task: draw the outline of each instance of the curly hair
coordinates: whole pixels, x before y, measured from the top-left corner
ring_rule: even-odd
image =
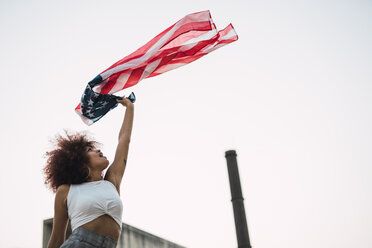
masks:
[[[89,158],[87,154],[88,147],[95,148],[101,144],[91,139],[84,133],[69,134],[65,129],[66,138],[59,134],[50,142],[54,145],[54,149],[45,153],[45,157],[47,157],[46,165],[43,169],[45,176],[44,184],[55,193],[58,187],[63,184],[79,184],[89,180],[89,170],[88,166],[89,162]]]

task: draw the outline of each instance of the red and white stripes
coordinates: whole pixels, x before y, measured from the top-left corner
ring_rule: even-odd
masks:
[[[217,49],[238,39],[236,32],[231,24],[224,29],[218,32],[215,25],[212,21],[209,10],[197,13],[189,14],[165,30],[133,53],[127,56],[114,64],[100,74],[103,80],[102,83],[93,88],[94,91],[101,94],[112,94],[121,90],[132,86],[138,83],[142,79],[155,76],[192,62]]]

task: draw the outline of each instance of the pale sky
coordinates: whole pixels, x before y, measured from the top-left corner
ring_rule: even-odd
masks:
[[[193,63],[153,78],[143,80],[136,86],[119,93],[127,95],[134,90],[137,98],[133,131],[127,166],[121,188],[124,222],[189,248],[224,248],[237,247],[228,177],[224,152],[236,148],[251,244],[255,248],[331,248],[372,248],[372,179],[372,160],[370,151],[372,146],[372,78],[370,70],[372,63],[372,2],[359,0],[339,1],[324,0],[300,1],[201,0],[175,1],[166,0],[152,1],[18,1],[2,0],[0,4],[0,68],[2,92],[0,126],[2,169],[0,176],[1,212],[0,247],[18,248],[41,247],[43,220],[54,216],[54,194],[43,185],[44,154],[50,147],[47,140],[65,129],[78,131],[87,130],[104,145],[103,152],[112,162],[118,133],[125,110],[119,106],[90,127],[86,126],[74,111],[87,82],[116,61],[129,54],[187,14],[209,9],[219,30],[232,22],[240,40],[221,48]]]

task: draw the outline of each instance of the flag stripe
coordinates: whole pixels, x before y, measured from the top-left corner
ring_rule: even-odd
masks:
[[[166,42],[177,37],[173,35],[178,31],[180,34],[186,32],[188,28],[201,28],[202,30],[206,30],[207,26],[211,27],[209,20],[209,13],[199,12],[187,16],[176,23],[161,33],[149,42],[139,49],[132,54],[119,61],[100,74],[105,80],[107,74],[111,74],[115,73],[119,70],[124,70],[131,67],[131,66],[135,66],[135,63],[139,63],[146,60],[153,52],[160,49],[164,44]],[[184,25],[194,20],[197,22],[193,22],[194,26]],[[133,63],[129,63],[128,67],[120,66],[130,61]],[[112,71],[114,68],[118,68],[116,70]],[[132,58],[135,57],[135,59]]]

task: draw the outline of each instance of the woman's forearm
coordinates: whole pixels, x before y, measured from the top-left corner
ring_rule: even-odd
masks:
[[[135,105],[131,104],[126,107],[126,110],[123,122],[120,130],[118,140],[119,138],[119,142],[122,141],[128,141],[129,143],[130,139],[132,130],[134,115],[134,106]]]

